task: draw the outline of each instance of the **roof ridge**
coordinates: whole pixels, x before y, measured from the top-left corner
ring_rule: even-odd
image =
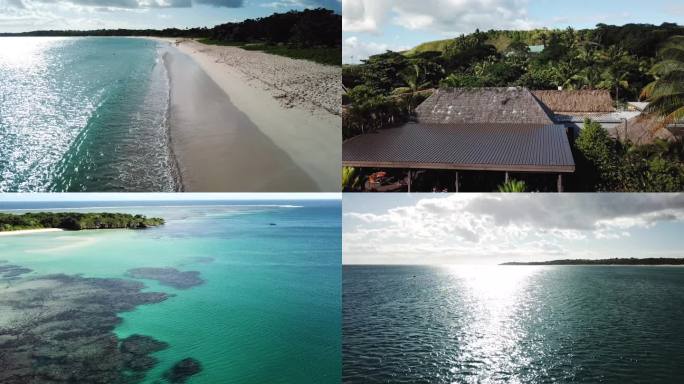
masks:
[[[497,87],[463,88],[449,87],[451,88],[440,88],[416,108],[416,114],[419,122],[426,123],[452,123],[456,122],[469,123],[533,123],[552,124],[553,120],[548,112],[526,87]]]

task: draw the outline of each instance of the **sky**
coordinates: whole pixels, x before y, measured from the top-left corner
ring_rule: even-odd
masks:
[[[343,63],[355,63],[373,54],[381,53],[387,50],[402,51],[424,42],[456,37],[461,34],[471,33],[478,29],[485,31],[491,29],[514,29],[521,30],[545,27],[550,28],[588,28],[600,23],[619,25],[630,23],[649,23],[659,25],[665,22],[675,22],[681,24],[684,19],[684,3],[680,0],[574,0],[570,1],[548,0],[342,0],[343,12]]]
[[[197,200],[288,200],[337,200],[341,199],[341,193],[15,193],[4,193],[0,195],[0,203],[5,202],[11,202],[54,201],[52,202],[73,201],[173,201],[180,200],[184,201]]]
[[[343,200],[343,264],[412,265],[434,265],[465,264],[486,265],[514,261],[526,262],[565,259],[642,258],[651,257],[684,257],[684,194],[454,194],[450,195],[420,194],[345,194]]]
[[[219,24],[266,16],[276,12],[322,7],[341,12],[341,0],[0,0],[0,32],[20,32],[51,29],[62,30],[68,29],[79,30],[110,28],[147,29],[161,29],[169,27],[185,28],[190,27],[212,27]]]

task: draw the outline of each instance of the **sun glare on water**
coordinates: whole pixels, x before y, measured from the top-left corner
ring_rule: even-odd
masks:
[[[61,37],[4,37],[0,39],[0,68],[7,67],[11,68],[26,67],[36,65],[41,63],[43,59],[43,53],[46,47],[54,44],[65,39]]]
[[[520,344],[525,332],[516,320],[516,312],[528,301],[526,288],[531,284],[533,276],[539,272],[542,267],[527,267],[523,268],[499,266],[448,266],[448,270],[455,282],[463,287],[469,320],[459,357],[453,360],[469,365],[489,367],[485,370],[481,370],[477,376],[477,382],[497,381],[503,379],[511,383],[517,383],[513,370],[526,362]],[[455,373],[464,368],[456,366],[451,371]]]

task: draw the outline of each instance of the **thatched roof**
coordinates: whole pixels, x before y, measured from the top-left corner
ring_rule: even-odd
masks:
[[[540,124],[549,125],[554,123],[540,104],[527,89],[512,87],[508,88],[447,88],[437,90],[415,110],[419,122],[429,124],[492,123],[509,123]]]
[[[543,91],[532,91],[533,95],[550,110],[555,113],[570,112],[611,112],[615,111],[610,93],[606,90],[564,90],[560,91],[554,90],[545,90]]]
[[[668,129],[661,127],[661,123],[657,117],[646,115],[641,115],[628,121],[625,125],[618,128],[615,132],[610,132],[619,139],[625,141],[629,141],[635,144],[642,145],[652,143],[656,139],[661,139],[670,141],[675,139],[675,137]]]

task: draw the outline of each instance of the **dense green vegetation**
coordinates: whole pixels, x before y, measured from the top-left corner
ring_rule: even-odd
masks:
[[[514,266],[519,265],[684,265],[684,259],[680,258],[645,258],[641,259],[635,258],[615,258],[613,259],[602,259],[598,260],[578,259],[557,260],[545,262],[514,262],[504,263],[500,265]]]
[[[684,120],[684,36],[673,36],[663,45],[659,52],[659,62],[652,67],[650,73],[654,76],[656,80],[646,86],[640,95],[645,99],[649,100],[650,104],[647,108],[647,112],[652,112],[662,116],[664,125]]]
[[[249,50],[260,51],[276,55],[299,59],[307,60],[323,64],[339,66],[341,62],[341,50],[338,48],[323,47],[315,48],[306,48],[278,45],[252,43],[223,41],[207,38],[197,40],[204,44],[230,46],[234,46]]]
[[[584,126],[575,142],[575,160],[577,164],[577,171],[572,180],[572,189],[582,191],[658,192],[676,192],[684,190],[684,146],[682,142],[669,142],[662,140],[656,140],[653,144],[639,146],[614,140],[608,136],[607,132],[597,123],[587,120]]]
[[[659,58],[658,48],[676,45],[668,40],[673,36],[684,35],[684,27],[669,23],[659,25],[631,24],[619,27],[600,24],[594,29],[578,30],[568,29],[564,30],[500,31],[477,32],[448,40],[424,44],[416,49],[402,53],[389,51],[369,58],[359,65],[343,65],[343,83],[347,93],[345,98],[347,116],[343,124],[345,138],[409,119],[412,111],[404,97],[397,97],[398,90],[409,88],[417,90],[442,86],[459,87],[484,87],[521,86],[536,90],[555,89],[561,86],[567,89],[607,89],[618,102],[637,100],[645,87],[660,78],[660,90],[664,92],[663,84],[681,84],[681,67],[667,78],[663,72],[672,68],[667,64],[654,65],[663,59],[682,58],[681,51],[670,49],[662,51]],[[543,45],[544,49],[539,53],[530,52],[531,45]]]
[[[47,212],[40,212],[38,213],[27,213],[19,215],[4,213],[0,213],[0,231],[9,231],[31,229],[56,228],[71,230],[96,229],[109,229],[118,228],[141,229],[165,224],[163,218],[147,218],[146,216],[117,213],[99,213]]]
[[[415,106],[430,95],[431,89],[439,87],[490,87],[521,86],[534,90],[557,89],[608,89],[619,108],[627,101],[643,100],[652,102],[646,112],[662,118],[662,126],[684,118],[684,27],[669,22],[661,25],[629,24],[621,27],[599,24],[596,28],[583,30],[480,31],[452,39],[426,43],[406,52],[388,52],[370,57],[360,65],[343,65],[343,84],[345,88],[343,116],[343,135],[345,139],[379,129],[403,124],[411,119]],[[578,172],[565,179],[567,191],[680,191],[684,189],[684,147],[681,142],[655,141],[647,146],[615,141],[599,124],[588,121],[578,137],[572,143]],[[480,174],[467,181],[479,191],[516,190],[521,186],[500,185],[500,174]],[[438,189],[449,188],[454,183],[433,172],[427,172],[414,182],[416,188]],[[529,191],[548,191],[552,183],[542,175],[515,175]],[[380,170],[352,170],[344,187],[350,190],[361,190],[366,176]],[[529,46],[544,46],[540,53],[532,53]]]
[[[129,29],[77,31],[37,31],[13,34],[9,33],[0,34],[0,36],[143,36],[196,38],[205,39],[204,43],[240,46],[246,49],[254,49],[285,56],[310,60],[333,65],[341,65],[341,15],[323,8],[272,14],[266,17],[218,25],[211,28],[192,28],[182,29],[172,28],[161,30],[135,30]]]

